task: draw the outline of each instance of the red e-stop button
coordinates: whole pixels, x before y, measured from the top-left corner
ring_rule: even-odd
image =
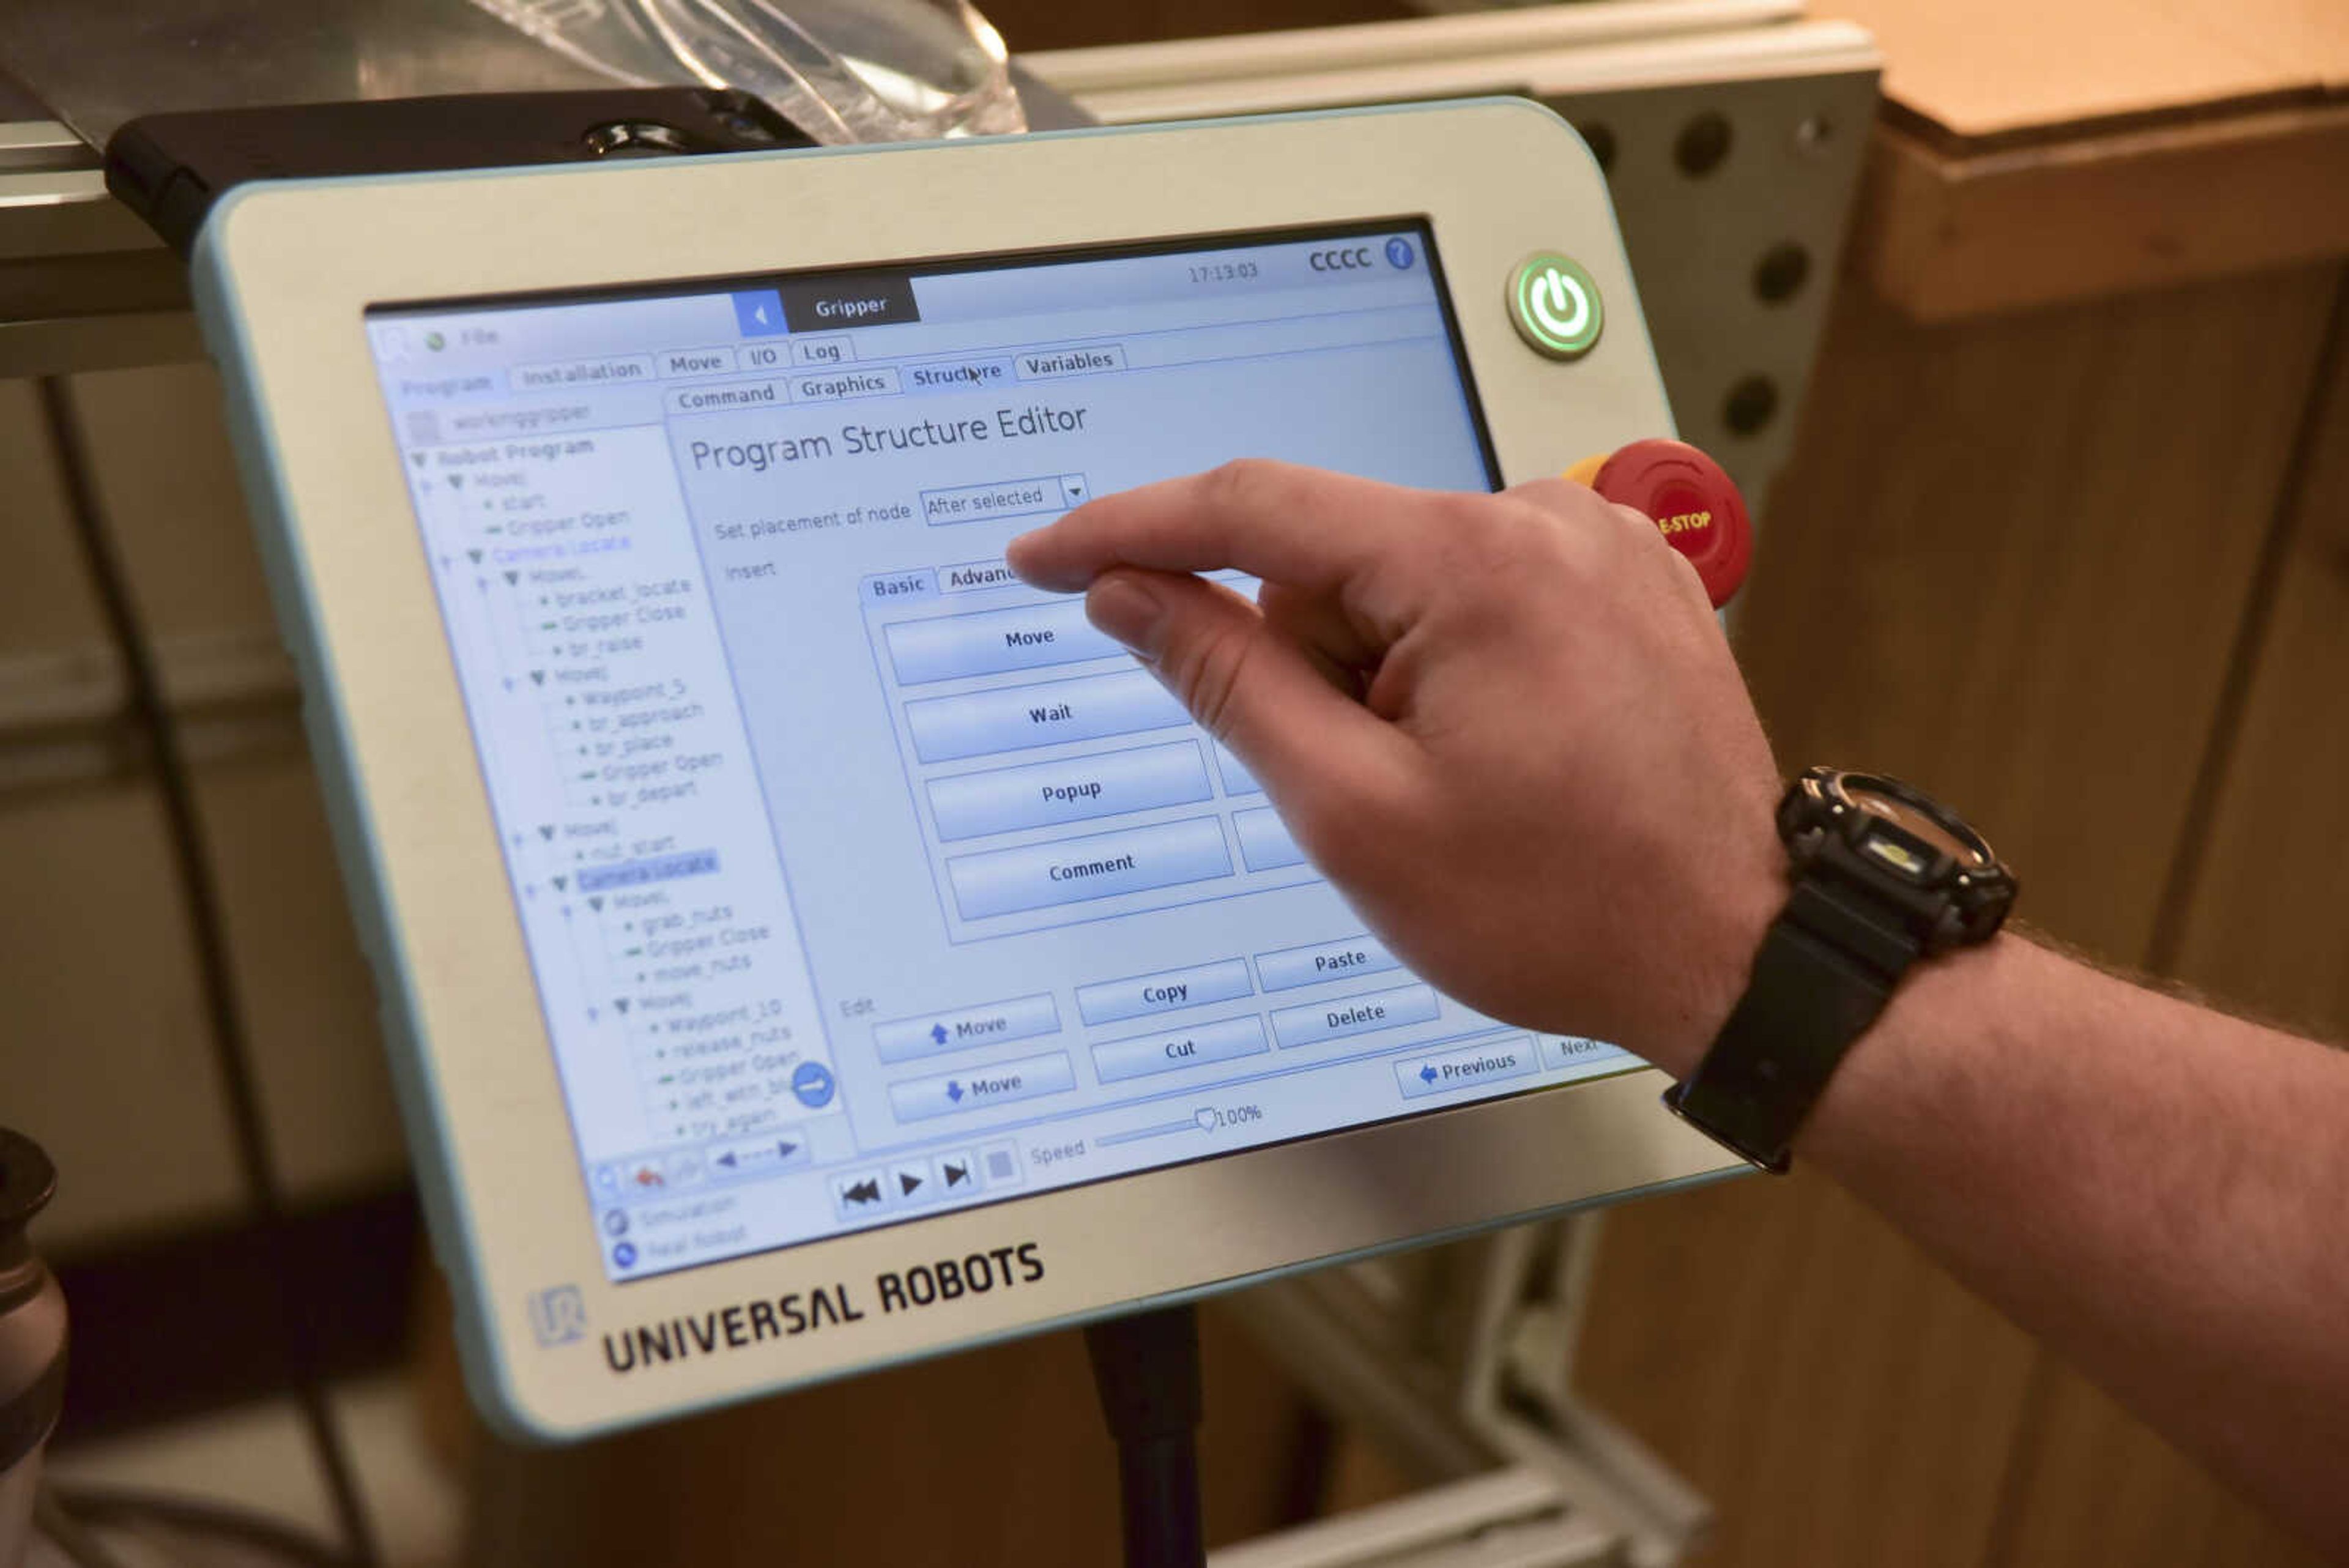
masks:
[[[1744,580],[1752,552],[1752,525],[1740,493],[1721,466],[1698,448],[1673,440],[1650,439],[1631,442],[1602,460],[1591,472],[1587,461],[1568,472],[1569,478],[1582,479],[1607,500],[1635,509],[1652,520],[1670,544],[1692,562],[1716,608],[1726,605]]]

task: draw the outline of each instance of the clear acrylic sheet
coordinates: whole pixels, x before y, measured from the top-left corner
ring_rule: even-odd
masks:
[[[707,85],[740,88],[763,99],[822,143],[852,143],[1016,132],[1028,129],[1000,36],[967,0],[794,0],[788,11],[765,0],[471,0],[479,7],[575,61],[625,82],[673,83],[682,73]]]

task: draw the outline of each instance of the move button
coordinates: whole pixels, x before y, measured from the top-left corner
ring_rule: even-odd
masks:
[[[874,1027],[874,1050],[882,1062],[893,1064],[941,1054],[1023,1039],[1057,1032],[1061,1026],[1053,996],[1044,993],[879,1023]]]
[[[889,1097],[896,1121],[906,1123],[985,1109],[993,1106],[1068,1092],[1076,1087],[1073,1070],[1066,1052],[1056,1052],[1016,1061],[990,1064],[962,1073],[902,1082],[890,1085]]]

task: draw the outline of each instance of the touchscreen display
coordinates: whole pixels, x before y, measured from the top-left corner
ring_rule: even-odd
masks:
[[[1257,454],[1428,487],[1489,490],[1496,476],[1425,223],[1376,226],[565,296],[375,308],[367,325],[533,971],[606,1270],[617,1281],[1636,1066],[1614,1046],[1504,1028],[1438,993],[1397,964],[1305,861],[1256,781],[1069,599],[1028,589],[1002,566],[1005,542],[1095,495]]]

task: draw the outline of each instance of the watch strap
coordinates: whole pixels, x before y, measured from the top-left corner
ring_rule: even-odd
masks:
[[[1850,1045],[1874,1023],[1901,976],[1922,950],[1896,911],[1857,888],[1806,877],[1796,881],[1785,908],[1769,928],[1758,950],[1748,987],[1697,1070],[1663,1096],[1667,1106],[1759,1167],[1777,1173],[1787,1168],[1791,1143]]]

